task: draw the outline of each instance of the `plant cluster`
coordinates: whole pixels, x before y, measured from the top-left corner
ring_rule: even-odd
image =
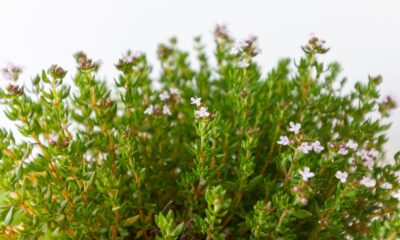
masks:
[[[200,36],[195,38],[195,50],[198,66],[193,68],[189,62],[189,53],[179,49],[175,38],[157,48],[162,73],[155,80],[150,74],[152,69],[144,54],[129,52],[116,63],[119,74],[112,87],[98,76],[100,63],[89,59],[82,51],[74,55],[78,67],[71,84],[65,84],[66,71],[57,64],[33,78],[30,86],[24,86],[19,79],[21,68],[14,65],[2,70],[11,85],[0,91],[0,100],[7,118],[14,121],[22,137],[17,140],[11,130],[0,129],[0,239],[277,239],[400,239],[400,217],[400,156],[384,156],[383,145],[387,140],[385,134],[390,125],[385,120],[397,105],[393,97],[381,98],[378,88],[383,78],[371,75],[366,83],[359,82],[348,92],[343,91],[347,79],[340,77],[341,66],[336,62],[326,64],[319,61],[319,56],[328,52],[325,41],[313,36],[303,48],[304,56],[292,64],[290,59],[280,60],[276,67],[264,75],[254,59],[261,51],[254,36],[237,43],[223,25],[215,28],[215,64],[211,64]],[[395,160],[390,165],[385,159]]]

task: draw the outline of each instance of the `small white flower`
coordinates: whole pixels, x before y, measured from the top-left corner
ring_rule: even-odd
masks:
[[[177,88],[173,87],[172,87],[169,89],[170,93],[170,94],[175,95],[176,95],[180,92],[179,91]]]
[[[316,153],[319,153],[323,151],[324,149],[323,145],[322,147],[319,141],[316,141],[311,144],[311,145],[313,149]]]
[[[250,66],[250,64],[247,60],[243,59],[238,62],[238,66],[241,68],[246,68]]]
[[[172,114],[170,109],[168,105],[164,105],[163,108],[163,114],[166,115],[171,115]]]
[[[347,155],[348,154],[348,150],[346,148],[342,147],[341,147],[338,152],[339,154],[343,155]]]
[[[151,105],[145,109],[144,113],[148,115],[152,115],[154,112],[154,107],[155,106]]]
[[[379,157],[380,155],[379,151],[375,150],[377,149],[372,148],[368,153],[369,155],[375,158]]]
[[[191,97],[191,104],[194,104],[198,107],[202,106],[201,105],[201,98],[195,97]]]
[[[290,126],[289,130],[290,132],[294,132],[295,134],[299,134],[301,128],[301,124],[300,123],[296,123],[296,124],[292,122],[290,122],[289,125]]]
[[[356,152],[356,155],[360,157],[362,159],[368,161],[368,160],[372,160],[373,159],[369,156],[368,151],[367,151],[364,149],[361,150]]]
[[[359,144],[352,139],[348,139],[350,140],[346,143],[346,147],[351,149],[356,150],[358,146],[358,145]]]
[[[303,142],[298,148],[298,150],[306,154],[314,148],[306,142]]]
[[[360,184],[370,188],[375,186],[376,184],[376,180],[374,179],[372,179],[369,177],[364,176],[362,180],[361,179]]]
[[[383,189],[389,190],[392,189],[392,184],[388,182],[384,182],[386,183],[383,183],[379,186]]]
[[[289,145],[290,143],[289,138],[286,136],[280,136],[280,140],[276,142],[279,144],[282,145]]]
[[[396,192],[392,193],[392,197],[397,199],[400,200],[400,190],[399,190]]]
[[[240,46],[236,46],[234,47],[230,50],[230,54],[233,55],[237,55],[241,50]]]
[[[302,180],[306,182],[309,180],[307,179],[314,177],[314,173],[310,171],[310,168],[309,167],[305,167],[303,171],[301,170],[299,170],[299,174],[302,176]]]
[[[370,159],[365,160],[363,163],[363,165],[369,169],[369,170],[373,170],[375,164],[374,160],[370,158]]]
[[[335,175],[335,177],[341,181],[343,183],[345,183],[347,180],[348,175],[347,172],[345,172],[337,171]]]
[[[170,98],[170,94],[166,91],[163,91],[159,96],[162,101],[164,101]]]
[[[201,107],[200,110],[196,110],[195,113],[196,117],[201,118],[207,117],[211,114],[207,111],[207,108],[205,107]]]

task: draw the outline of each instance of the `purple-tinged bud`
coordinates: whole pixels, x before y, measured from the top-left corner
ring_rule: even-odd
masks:
[[[292,189],[297,193],[298,193],[302,190],[297,186],[296,186]]]
[[[54,64],[48,69],[48,73],[55,79],[60,79],[64,78],[67,73],[67,71],[66,71],[62,68],[57,65],[54,65]]]
[[[56,141],[52,139],[50,140],[49,141],[50,146],[51,145],[55,145],[56,143]]]

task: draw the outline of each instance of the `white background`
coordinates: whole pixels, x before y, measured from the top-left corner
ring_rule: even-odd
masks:
[[[127,49],[139,50],[149,54],[150,61],[156,66],[155,52],[158,43],[165,41],[173,35],[178,37],[180,46],[188,50],[192,50],[192,40],[195,35],[201,34],[211,50],[212,44],[212,29],[216,23],[226,23],[236,39],[241,39],[253,34],[259,37],[259,43],[264,53],[257,59],[264,69],[271,69],[281,57],[299,58],[301,54],[300,46],[305,43],[311,32],[325,39],[331,50],[324,59],[328,61],[337,60],[344,66],[343,76],[348,76],[351,87],[357,80],[366,81],[368,75],[380,74],[385,78],[381,89],[382,95],[391,94],[399,96],[400,92],[400,0],[338,0],[266,1],[204,0],[198,1],[158,0],[129,1],[73,0],[64,1],[50,0],[0,0],[0,63],[3,67],[8,61],[24,66],[23,80],[27,81],[42,69],[56,63],[73,72],[75,68],[72,54],[79,50],[84,50],[92,58],[102,60],[104,64],[102,74],[110,79],[116,75],[113,65]],[[396,110],[391,120],[394,123],[389,132],[390,140],[386,147],[391,159],[396,150],[400,150],[400,111]],[[8,126],[2,118],[1,126]]]

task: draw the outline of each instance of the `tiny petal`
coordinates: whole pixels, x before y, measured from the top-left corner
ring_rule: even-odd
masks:
[[[195,111],[195,114],[197,118],[202,118],[207,117],[211,114],[207,111],[207,108],[205,107],[201,107],[200,109]]]
[[[238,62],[238,66],[241,68],[246,68],[250,66],[250,64],[247,60],[243,59]]]
[[[351,139],[346,143],[346,147],[351,149],[356,150],[358,146],[358,143],[356,142],[352,139]]]
[[[372,179],[369,177],[364,176],[362,180],[361,179],[360,184],[370,188],[374,187],[376,184],[376,180],[374,179]]]
[[[168,105],[164,105],[163,108],[163,114],[166,115],[172,115],[171,111]]]
[[[154,112],[154,107],[155,106],[151,105],[149,107],[145,109],[144,113],[147,115],[152,115]]]
[[[300,123],[296,123],[296,124],[292,122],[290,122],[289,125],[290,126],[289,130],[290,132],[294,132],[295,134],[299,134],[301,128],[301,124]]]
[[[324,149],[323,145],[322,147],[319,141],[316,141],[311,144],[311,145],[314,151],[314,152],[319,153],[323,151]]]
[[[164,101],[170,98],[170,94],[166,91],[163,91],[159,96],[162,101]]]
[[[307,182],[309,178],[310,178],[314,177],[314,173],[310,171],[310,168],[309,167],[305,167],[304,170],[299,170],[299,173],[302,177],[303,181]]]
[[[198,107],[202,106],[201,105],[201,98],[195,97],[191,97],[191,104],[194,104]]]
[[[347,155],[348,154],[348,150],[344,147],[341,147],[338,152],[339,154],[343,155]]]
[[[179,91],[177,88],[173,87],[172,87],[169,89],[170,93],[170,94],[175,95],[176,95],[180,92]]]
[[[303,142],[298,148],[298,150],[306,154],[314,148],[306,142]]]
[[[343,183],[345,183],[347,180],[348,175],[347,172],[345,172],[337,171],[335,175],[335,177],[341,181]]]
[[[281,136],[279,141],[277,141],[278,144],[283,145],[285,146],[290,144],[289,138],[286,136]]]

